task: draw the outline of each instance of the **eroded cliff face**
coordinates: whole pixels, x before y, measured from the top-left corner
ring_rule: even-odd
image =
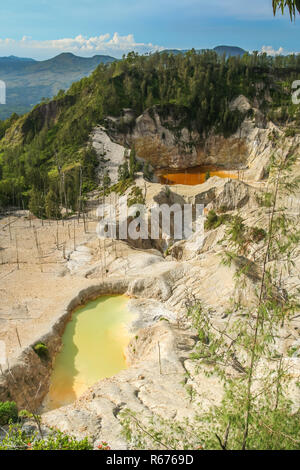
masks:
[[[237,110],[246,116],[238,131],[229,137],[225,137],[212,131],[204,138],[193,123],[189,122],[184,108],[175,112],[171,107],[163,112],[157,107],[150,108],[136,118],[131,110],[127,109],[123,111],[123,116],[119,118],[107,118],[106,127],[109,134],[114,141],[129,147],[135,146],[139,157],[149,161],[156,170],[163,169],[185,169],[200,165],[214,165],[230,169],[248,169],[256,157],[260,156],[262,161],[257,163],[262,170],[258,176],[263,177],[265,162],[264,156],[272,152],[273,143],[271,138],[274,131],[281,131],[271,122],[267,122],[259,109],[253,108],[247,99],[241,95],[230,103],[230,110]]]

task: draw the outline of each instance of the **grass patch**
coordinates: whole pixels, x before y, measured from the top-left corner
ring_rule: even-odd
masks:
[[[212,230],[217,228],[222,225],[228,221],[230,216],[226,214],[217,215],[215,211],[211,210],[207,215],[207,219],[204,226],[206,230]]]
[[[18,418],[18,411],[17,406],[15,402],[0,402],[0,425],[6,425],[12,422],[17,422]]]
[[[43,343],[37,343],[33,348],[34,352],[41,358],[39,359],[48,359],[49,355],[48,347]]]

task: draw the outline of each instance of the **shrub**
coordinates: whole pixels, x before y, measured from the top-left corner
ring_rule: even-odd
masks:
[[[33,349],[38,356],[42,359],[47,359],[48,357],[48,350],[47,346],[43,343],[37,343],[33,348]]]
[[[250,237],[252,242],[257,243],[258,243],[266,238],[266,233],[264,229],[256,227],[252,227],[250,230]]]
[[[108,188],[103,187],[101,191],[100,196],[107,196],[114,192],[120,195],[124,195],[127,190],[132,186],[135,184],[134,180],[130,178],[124,181],[120,181],[117,183],[113,185]]]
[[[220,214],[224,214],[224,213],[228,212],[229,209],[228,208],[226,205],[221,205],[218,211]]]
[[[169,186],[166,185],[164,188],[165,196],[166,194],[167,199],[170,199],[171,194],[171,190]]]
[[[141,188],[136,186],[134,186],[131,191],[128,200],[128,207],[130,207],[137,204],[141,204],[141,205],[145,204],[145,201],[143,193]]]
[[[267,192],[260,196],[256,196],[256,199],[260,206],[268,208],[272,207],[273,203],[273,197],[272,193]]]
[[[25,420],[23,421],[30,419],[34,418],[33,417],[33,414],[25,409],[20,411],[18,416],[19,418],[19,420]]]
[[[5,425],[10,423],[11,422],[16,422],[18,419],[18,410],[15,402],[0,402],[0,425]]]
[[[207,171],[205,175],[205,181],[208,181],[209,180],[211,176],[210,171]]]
[[[53,431],[44,439],[39,438],[37,433],[27,432],[23,429],[21,425],[10,426],[8,432],[0,443],[0,450],[92,450],[93,446],[89,442],[87,438],[80,441],[77,440],[73,437],[58,431]]]
[[[207,216],[207,220],[205,222],[205,229],[208,230],[216,229],[227,221],[229,217],[228,215],[223,214],[220,216],[218,216],[214,210],[210,210]]]
[[[296,133],[296,130],[292,128],[288,128],[285,132],[285,137],[295,137]]]

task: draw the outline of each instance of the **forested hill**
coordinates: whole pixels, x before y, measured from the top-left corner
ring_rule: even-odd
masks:
[[[199,54],[192,51],[182,55],[174,55],[157,53],[149,56],[141,56],[131,53],[125,59],[109,64],[100,64],[91,76],[73,84],[68,91],[59,93],[52,101],[38,105],[28,114],[22,117],[13,116],[7,121],[0,123],[0,205],[5,206],[12,204],[26,207],[30,199],[35,198],[38,206],[43,208],[45,199],[50,193],[52,198],[62,198],[60,192],[61,174],[65,177],[66,188],[71,207],[75,209],[79,188],[79,175],[83,174],[83,192],[95,188],[95,170],[97,160],[92,150],[87,147],[88,138],[93,127],[104,122],[106,116],[121,116],[124,108],[131,108],[136,116],[155,105],[158,112],[167,115],[170,111],[178,117],[181,126],[196,129],[204,138],[211,131],[228,136],[235,132],[245,115],[237,111],[230,111],[229,102],[241,93],[257,106],[265,117],[279,123],[284,123],[288,120],[296,126],[300,125],[299,108],[291,103],[291,83],[299,77],[300,67],[300,56],[277,57],[273,59],[265,55],[253,54],[227,58],[210,51]],[[128,125],[120,120],[120,131]]]
[[[14,112],[21,114],[27,112],[44,98],[52,98],[61,89],[67,90],[72,83],[79,80],[85,76],[90,75],[100,63],[109,63],[115,61],[114,57],[99,55],[89,58],[80,57],[70,53],[63,53],[49,60],[37,61],[32,59],[20,58],[12,56],[8,57],[0,57],[0,80],[5,81],[7,88],[7,105],[0,105],[0,119],[4,119],[10,116]]]

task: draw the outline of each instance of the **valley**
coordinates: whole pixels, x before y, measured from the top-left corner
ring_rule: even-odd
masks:
[[[208,53],[172,56],[129,57],[108,67],[100,66],[91,77],[73,85],[63,96],[42,104],[28,114],[8,123],[0,143],[0,198],[2,209],[0,224],[0,273],[2,300],[0,308],[0,339],[6,343],[7,361],[1,365],[0,401],[14,400],[19,408],[39,413],[45,435],[52,427],[80,439],[88,437],[94,449],[106,441],[114,449],[213,448],[220,446],[213,430],[224,433],[229,425],[218,416],[232,417],[230,444],[234,449],[240,446],[240,420],[244,418],[249,369],[253,356],[253,428],[249,445],[259,441],[261,412],[268,404],[255,399],[267,385],[266,401],[272,401],[271,411],[267,409],[264,418],[269,424],[275,412],[285,413],[286,425],[295,422],[299,413],[299,308],[298,299],[300,257],[299,238],[300,194],[297,184],[300,174],[299,112],[297,107],[287,107],[288,119],[284,120],[284,107],[288,100],[286,84],[275,83],[276,59],[270,66],[268,80],[261,82],[265,69],[264,59],[255,57],[222,59]],[[204,206],[204,229],[180,240],[159,226],[159,239],[120,239],[116,236],[98,238],[97,227],[103,218],[97,208],[109,206],[116,212],[118,229],[124,219],[131,221],[139,217],[134,209],[137,203],[149,210],[162,204],[180,210],[187,204]],[[279,394],[278,381],[284,367],[288,372],[284,398]],[[233,82],[225,91],[219,91],[216,77],[223,75]],[[162,444],[152,439],[157,429],[162,429]],[[291,81],[288,58],[282,74]],[[213,85],[221,101],[211,103]],[[118,333],[115,345],[105,328]],[[170,68],[177,85],[167,85]],[[189,75],[188,86],[182,91],[183,74]],[[200,76],[212,84],[210,88],[201,87]],[[278,446],[278,439],[271,444],[266,430],[266,446]],[[44,357],[37,354],[37,345],[48,352]],[[258,347],[251,350],[255,328]],[[126,210],[120,210],[120,203],[127,197]],[[144,88],[135,86],[143,80]],[[204,420],[211,411],[210,422]]]

